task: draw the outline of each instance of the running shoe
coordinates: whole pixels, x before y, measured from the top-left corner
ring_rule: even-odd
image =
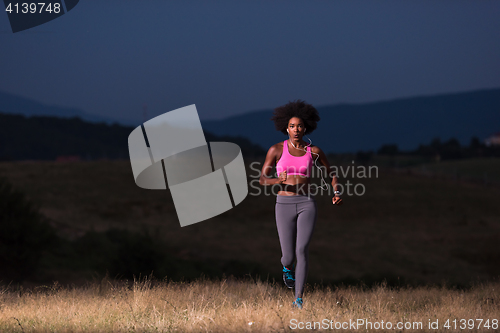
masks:
[[[291,270],[285,267],[283,267],[283,279],[284,283],[287,287],[291,289],[294,288],[295,282],[294,271]]]
[[[302,298],[297,298],[292,304],[293,307],[295,308],[302,309],[303,302]]]

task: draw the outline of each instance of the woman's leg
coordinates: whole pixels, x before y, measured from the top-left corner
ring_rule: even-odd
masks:
[[[298,215],[297,220],[297,229],[296,252],[297,263],[295,273],[295,294],[296,298],[302,298],[303,293],[308,271],[308,252],[309,244],[315,225],[317,215],[316,204],[314,201],[310,201],[297,204],[297,211]]]
[[[295,243],[297,231],[297,225],[296,221],[297,215],[297,204],[290,204],[276,203],[275,216],[276,214],[276,223],[279,237],[282,253],[281,262],[283,266],[291,267],[295,258]]]

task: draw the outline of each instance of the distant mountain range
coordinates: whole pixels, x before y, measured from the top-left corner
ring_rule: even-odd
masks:
[[[401,150],[415,150],[419,144],[428,144],[434,137],[445,141],[455,137],[463,144],[469,144],[471,137],[475,136],[482,140],[494,133],[500,132],[500,89],[493,89],[470,92],[409,98],[362,104],[344,104],[328,106],[317,106],[321,119],[316,130],[309,138],[326,152],[340,153],[364,150],[376,150],[385,144],[397,144]],[[220,120],[202,121],[203,128],[218,135],[240,135],[266,148],[279,141],[287,139],[285,135],[275,130],[274,125],[270,120],[273,110],[261,110]]]
[[[113,119],[87,113],[82,110],[75,108],[57,106],[44,104],[31,99],[7,93],[0,91],[0,110],[2,113],[13,114],[21,114],[27,116],[52,116],[64,118],[79,117],[80,119],[92,122],[104,122],[110,124],[116,122],[126,125],[132,125],[132,124],[124,122],[119,119]]]
[[[314,144],[319,146],[326,152],[340,153],[364,150],[375,150],[386,144],[397,144],[401,150],[411,150],[417,148],[419,144],[426,144],[436,137],[444,141],[454,137],[464,144],[468,144],[471,138],[475,136],[482,140],[494,133],[500,132],[500,89],[490,89],[470,92],[408,98],[361,104],[344,104],[324,106],[316,106],[321,116],[317,131],[310,136]],[[270,109],[250,112],[220,120],[202,120],[204,130],[219,136],[243,137],[266,149],[273,144],[286,139],[284,135],[274,129],[274,125],[270,120],[273,111]],[[50,106],[25,98],[0,91],[0,112],[33,116],[78,117],[89,122],[119,123],[129,126],[130,122],[93,115],[78,109]],[[247,142],[252,149],[260,150],[257,146]]]

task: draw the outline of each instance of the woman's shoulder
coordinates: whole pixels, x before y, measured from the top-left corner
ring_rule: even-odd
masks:
[[[283,150],[283,142],[279,142],[275,144],[268,149],[267,156],[269,158],[273,158],[278,159],[281,157]]]
[[[321,150],[318,146],[312,145],[310,146],[311,152],[318,154],[322,151]]]

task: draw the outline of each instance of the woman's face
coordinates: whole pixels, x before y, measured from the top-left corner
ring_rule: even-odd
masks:
[[[291,138],[300,140],[303,136],[305,132],[304,122],[299,118],[298,117],[294,117],[289,120],[288,125],[288,133],[290,137]]]

